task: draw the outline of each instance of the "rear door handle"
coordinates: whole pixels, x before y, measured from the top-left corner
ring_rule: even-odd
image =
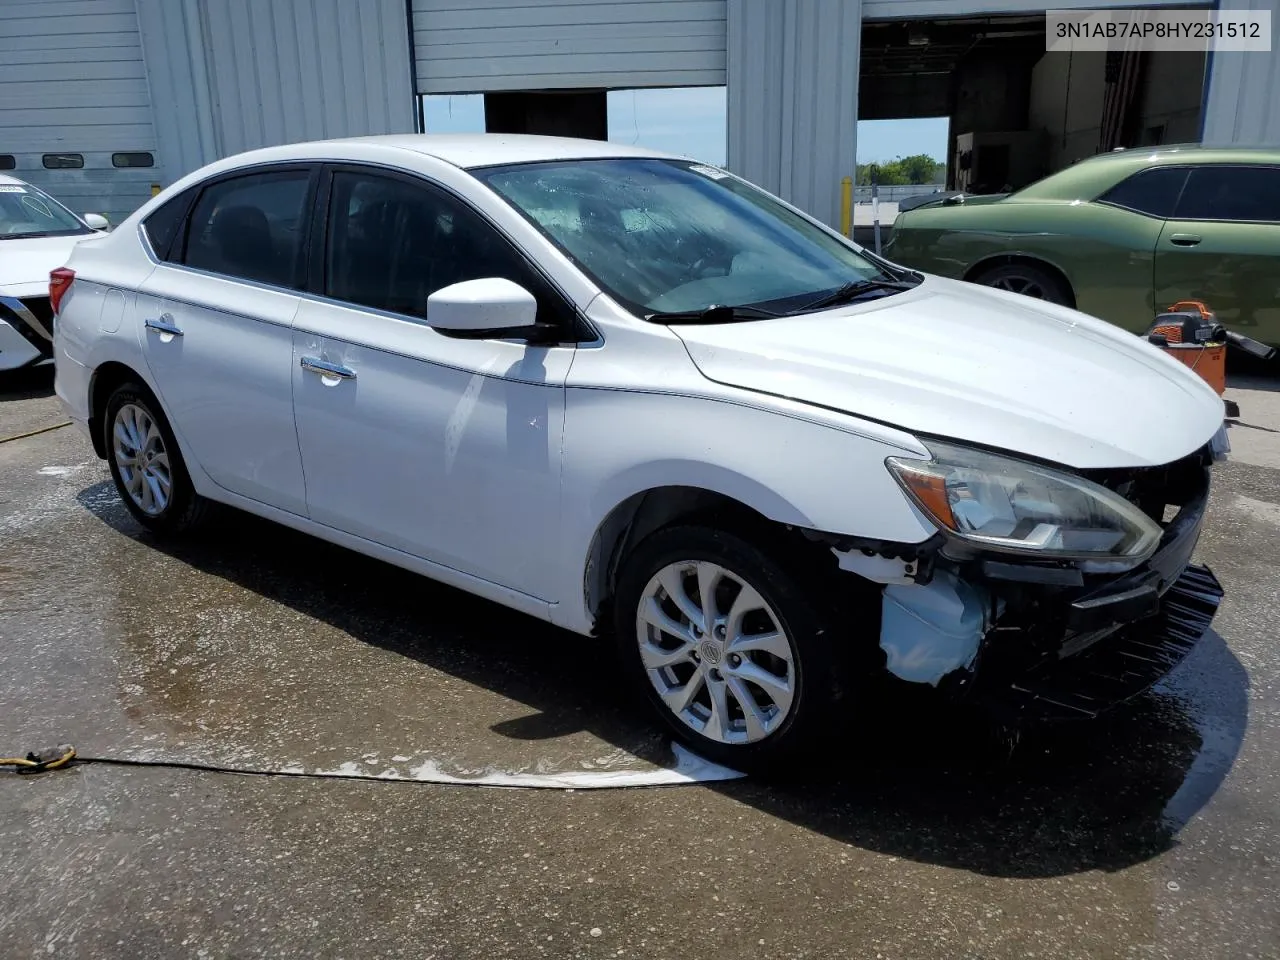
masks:
[[[1202,237],[1198,235],[1179,233],[1175,233],[1170,236],[1170,242],[1175,245],[1189,247],[1197,245],[1202,241]]]
[[[357,373],[350,368],[314,357],[302,357],[299,364],[304,370],[324,376],[350,380],[356,379]]]
[[[146,328],[171,337],[179,337],[183,336],[183,331],[175,324],[171,314],[165,313],[158,318],[145,319],[144,323]]]

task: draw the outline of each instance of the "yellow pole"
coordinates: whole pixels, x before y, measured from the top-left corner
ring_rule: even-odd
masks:
[[[841,180],[841,231],[844,236],[850,237],[852,225],[852,204],[853,182],[852,177],[846,176]]]

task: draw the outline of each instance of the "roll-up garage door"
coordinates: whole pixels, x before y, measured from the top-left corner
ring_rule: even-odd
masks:
[[[45,190],[77,212],[103,213],[115,224],[151,196],[150,184],[161,181],[156,166],[156,141],[134,0],[10,0],[0,5],[0,168]]]
[[[579,88],[613,88],[718,85],[725,83],[726,17],[723,0],[412,0],[413,38],[418,92],[424,94]]]

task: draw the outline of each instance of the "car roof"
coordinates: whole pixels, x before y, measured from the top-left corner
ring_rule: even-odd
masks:
[[[1280,148],[1208,147],[1197,144],[1185,144],[1121,149],[1087,158],[1013,194],[1010,199],[1033,201],[1064,201],[1095,198],[1130,175],[1148,167],[1217,164],[1280,164]]]
[[[518,134],[405,134],[353,138],[297,144],[298,159],[321,157],[336,144],[365,144],[409,151],[434,157],[464,169],[497,165],[577,159],[643,157],[674,159],[672,155],[633,146],[594,140]]]
[[[23,181],[13,176],[0,173],[0,184],[11,185],[26,185],[25,181]]]

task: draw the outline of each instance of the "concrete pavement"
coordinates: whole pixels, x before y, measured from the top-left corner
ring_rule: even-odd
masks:
[[[620,790],[585,790],[601,772],[646,779],[671,767],[671,751],[619,697],[606,654],[593,644],[427,581],[247,517],[233,517],[208,536],[178,545],[156,542],[133,524],[87,444],[68,428],[0,444],[0,753],[71,740],[84,754],[133,760],[412,777],[424,768],[464,782],[484,775],[581,776],[579,790],[516,790],[471,786],[236,775],[167,768],[88,765],[35,777],[0,776],[0,957],[856,957],[861,958],[1274,957],[1280,955],[1280,550],[1280,380],[1240,380],[1230,394],[1242,407],[1199,551],[1229,590],[1216,629],[1160,689],[1103,722],[1029,737],[1008,759],[951,714],[925,712],[914,724],[850,726],[809,782],[778,784],[745,779]],[[0,439],[61,420],[39,374],[0,390]]]

